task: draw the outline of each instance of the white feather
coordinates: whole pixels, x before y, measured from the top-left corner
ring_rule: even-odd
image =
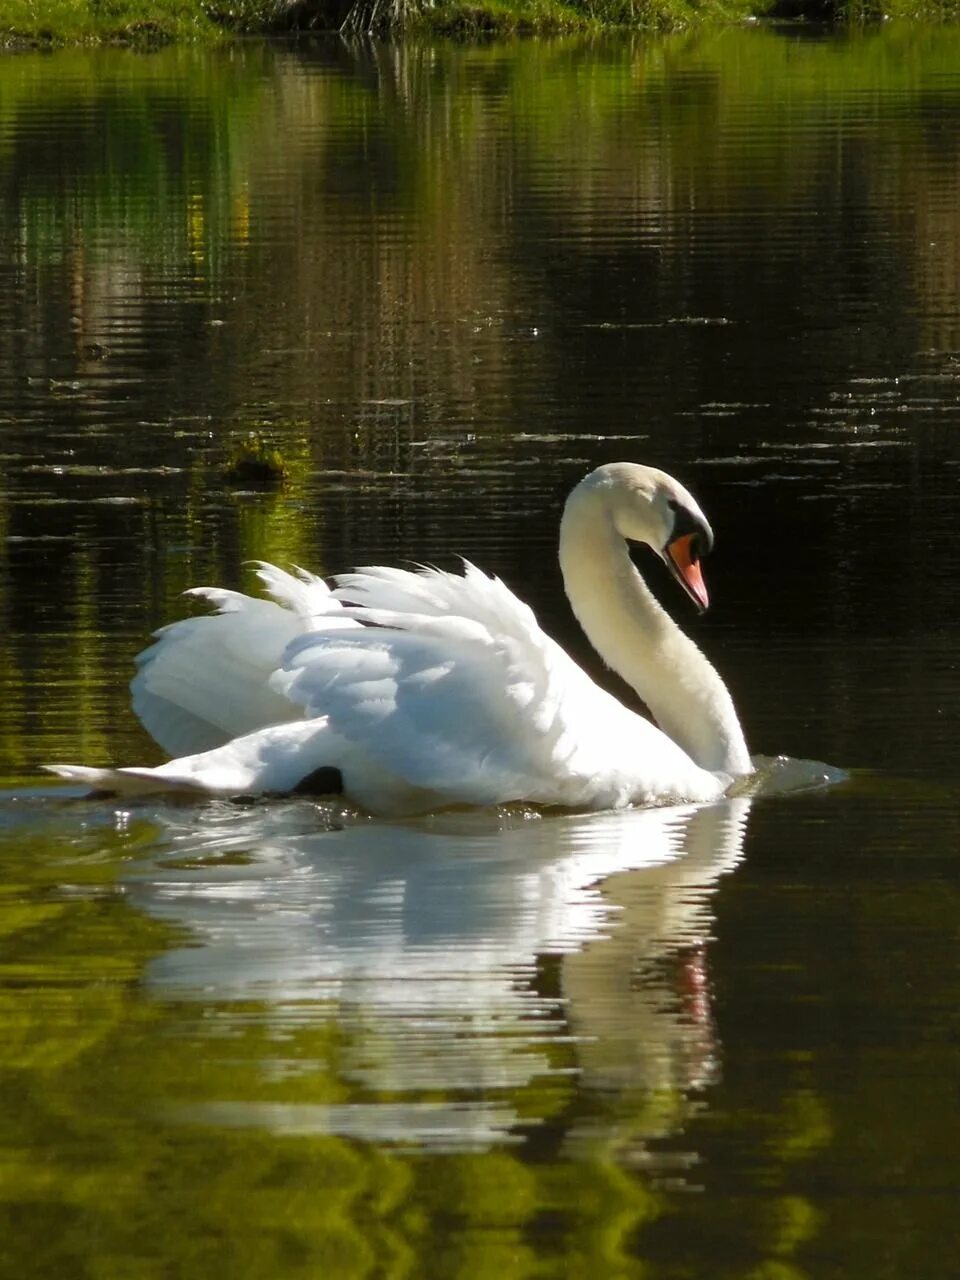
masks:
[[[373,570],[337,577],[337,595],[367,602],[347,612],[372,626],[337,633],[315,632],[295,640],[286,651],[283,673],[272,682],[310,716],[322,714],[370,758],[404,775],[414,786],[462,803],[489,804],[520,798],[541,804],[591,808],[715,798],[722,789],[656,729],[601,689],[540,629],[531,610],[501,582],[468,565],[465,577],[437,571]],[[654,764],[639,787],[635,761],[652,757]],[[424,613],[393,612],[380,605],[418,605]]]
[[[274,600],[265,600],[218,588],[199,587],[185,593],[215,605],[216,613],[179,621],[155,632],[155,643],[137,657],[138,672],[131,685],[134,710],[152,737],[171,755],[180,756],[206,751],[262,727],[299,718],[299,709],[272,690],[268,679],[280,665],[287,645],[314,625],[356,627],[322,580],[298,568],[295,576],[259,561],[257,574]]]

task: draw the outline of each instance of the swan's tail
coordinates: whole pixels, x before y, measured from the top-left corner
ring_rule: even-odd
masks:
[[[173,778],[165,776],[150,768],[99,768],[74,765],[43,765],[44,769],[69,781],[90,787],[92,793],[124,795],[143,795],[160,792],[202,792],[206,789],[198,782],[182,777]]]
[[[220,747],[175,759],[155,767],[103,768],[64,764],[46,765],[44,769],[72,782],[88,785],[96,793],[128,795],[179,792],[227,797],[239,795],[278,794],[307,790],[314,795],[340,789],[337,779],[348,747],[331,731],[325,717],[270,726],[235,739]]]

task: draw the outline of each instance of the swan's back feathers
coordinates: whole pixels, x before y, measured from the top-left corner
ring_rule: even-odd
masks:
[[[281,664],[287,645],[315,625],[356,627],[322,580],[298,568],[296,576],[260,562],[257,572],[273,599],[266,600],[219,588],[194,588],[185,594],[211,603],[217,612],[176,622],[155,632],[155,643],[137,656],[138,671],[131,684],[134,710],[154,740],[173,756],[190,755],[208,750],[262,727],[300,718],[300,710],[270,687],[269,677]]]
[[[326,629],[338,626],[356,626],[342,612],[340,604],[323,579],[298,566],[293,566],[294,574],[289,573],[265,561],[255,561],[257,576],[263,584],[269,596],[278,604],[289,610],[299,618],[305,629],[313,625],[319,620]],[[210,589],[206,589],[206,594],[210,596]]]
[[[400,773],[411,786],[465,803],[486,804],[533,792],[556,737],[548,713],[533,704],[530,686],[504,646],[496,647],[475,623],[466,619],[431,620],[381,612],[366,616],[377,625],[352,632],[317,633],[301,637],[288,648],[286,662],[289,696],[302,704],[309,716],[327,713],[331,725],[387,769]],[[530,731],[521,738],[515,734],[516,717],[523,711]],[[492,700],[483,694],[500,680],[499,696]]]
[[[657,730],[598,687],[539,627],[532,612],[503,583],[466,564],[463,577],[429,568],[415,572],[377,567],[338,577],[335,595],[351,602],[343,612],[365,625],[355,630],[317,630],[293,640],[272,685],[312,716],[327,715],[333,728],[385,768],[400,773],[411,785],[461,803],[487,804],[516,799],[569,806],[608,807],[635,801],[662,803],[678,798],[677,777],[683,778],[685,798],[714,798],[721,788]],[[637,779],[636,762],[642,755],[646,780]],[[651,755],[659,762],[649,777]]]
[[[497,577],[488,575],[464,558],[462,575],[450,573],[430,566],[421,566],[415,571],[383,566],[371,566],[336,575],[333,595],[348,606],[352,603],[371,608],[418,616],[458,617],[472,619],[494,634],[510,635],[528,641],[534,631],[541,635],[533,610],[522,601]]]

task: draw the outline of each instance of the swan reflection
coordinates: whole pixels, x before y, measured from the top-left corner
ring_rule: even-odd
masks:
[[[163,812],[159,854],[133,872],[128,892],[150,915],[189,929],[189,940],[152,962],[146,980],[163,999],[200,1003],[212,1012],[210,1035],[257,1018],[268,1035],[262,1058],[249,1069],[268,1081],[291,1071],[334,1072],[352,1101],[339,1104],[232,1102],[191,1107],[180,1115],[197,1121],[258,1126],[281,1132],[331,1132],[445,1148],[477,1148],[518,1137],[517,1090],[576,1074],[578,1093],[596,1096],[598,1114],[568,1134],[570,1143],[595,1140],[616,1100],[644,1095],[673,1099],[669,1107],[645,1108],[646,1138],[665,1132],[682,1119],[688,1093],[704,1086],[715,1073],[717,1051],[710,1017],[704,946],[713,932],[710,896],[718,878],[740,860],[750,799],[710,805],[561,817],[520,812],[450,814],[392,824],[345,818],[340,829],[303,832],[316,813],[303,802],[248,810],[215,806],[198,832],[195,810]],[[296,1061],[288,1046],[306,1028],[325,1024],[337,1027],[336,1064]],[[381,1103],[368,1101],[370,1091],[391,1095]]]

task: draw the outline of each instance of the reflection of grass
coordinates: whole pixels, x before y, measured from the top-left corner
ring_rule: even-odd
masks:
[[[241,246],[249,228],[243,180],[249,166],[249,142],[244,132],[229,125],[235,115],[258,111],[264,92],[241,58],[209,57],[206,47],[181,44],[151,51],[150,57],[92,45],[57,50],[57,74],[52,73],[45,51],[24,52],[4,62],[2,79],[3,116],[12,126],[0,135],[0,166],[23,177],[9,186],[10,202],[26,252],[44,263],[62,262],[64,253],[83,259],[85,272],[84,300],[102,308],[105,297],[122,290],[132,265],[189,259],[197,286],[215,269],[227,247]],[[71,223],[78,238],[66,244],[62,197],[46,176],[62,162],[69,166],[72,196]],[[57,116],[58,128],[32,134],[22,123],[39,109]],[[0,48],[13,12],[0,0]],[[99,331],[77,341],[91,351],[105,336]],[[176,138],[157,123],[176,116]],[[90,244],[89,228],[99,231]]]

